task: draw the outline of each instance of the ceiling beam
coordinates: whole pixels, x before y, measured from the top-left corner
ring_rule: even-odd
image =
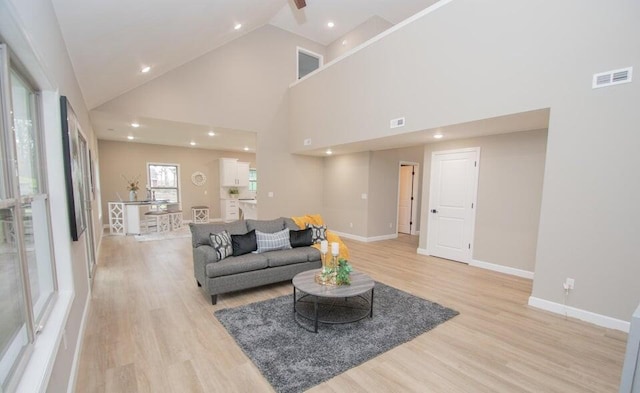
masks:
[[[306,1],[304,0],[294,0],[294,2],[298,10],[299,9],[304,8],[306,5]]]

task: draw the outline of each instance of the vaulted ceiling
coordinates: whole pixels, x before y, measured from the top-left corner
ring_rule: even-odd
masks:
[[[437,1],[435,0],[309,0],[305,8],[297,10],[292,0],[191,0],[184,2],[173,0],[52,0],[78,81],[88,108],[92,109],[110,100],[253,30],[269,23],[322,44],[327,45],[376,14],[394,25]],[[152,67],[148,73],[140,72],[144,66]],[[335,26],[328,29],[328,21],[334,22]]]
[[[326,46],[376,15],[395,24],[431,5],[438,0],[308,0],[305,8],[298,10],[292,0],[191,0],[184,2],[173,0],[52,0],[75,72],[87,106],[91,113],[92,125],[98,139],[183,146],[222,150],[255,152],[257,136],[253,132],[226,129],[215,126],[172,122],[159,119],[140,118],[134,114],[106,113],[96,108],[111,100],[244,35],[268,23]],[[133,129],[130,123],[135,120],[141,125]],[[331,29],[328,25],[329,20],[335,24]],[[147,73],[141,70],[145,67],[150,67]]]

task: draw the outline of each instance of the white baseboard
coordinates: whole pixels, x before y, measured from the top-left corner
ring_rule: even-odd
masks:
[[[528,305],[537,308],[554,313],[578,319],[603,327],[622,331],[628,333],[630,328],[630,322],[625,321],[599,314],[573,307],[531,296],[529,298]]]
[[[534,279],[534,272],[529,271],[506,266],[502,265],[495,264],[472,259],[469,265],[472,266],[494,271],[507,274],[524,278],[529,279]]]
[[[373,242],[385,240],[395,239],[399,236],[396,234],[391,234],[372,237],[364,237],[347,233],[330,230],[334,233],[341,237],[358,241],[363,242]]]
[[[68,385],[67,393],[72,393],[76,391],[79,362],[84,342],[84,335],[87,323],[88,316],[90,307],[91,292],[89,291],[85,305],[79,330],[79,336],[77,340],[76,347],[71,368],[71,372]]]
[[[417,254],[428,256],[430,256],[430,255],[427,251],[426,249],[421,248],[417,248]]]

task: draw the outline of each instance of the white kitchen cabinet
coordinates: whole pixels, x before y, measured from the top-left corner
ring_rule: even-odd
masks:
[[[237,162],[237,176],[238,182],[237,186],[242,187],[248,187],[249,185],[249,178],[250,164],[247,162]]]
[[[239,219],[239,205],[237,199],[221,199],[221,217],[223,221],[234,221]]]
[[[238,159],[228,158],[220,158],[220,187],[248,187],[249,183],[249,163],[245,162],[238,162]]]

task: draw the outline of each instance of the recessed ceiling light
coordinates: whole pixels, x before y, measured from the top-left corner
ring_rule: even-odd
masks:
[[[333,28],[335,25],[335,23],[331,21],[330,20],[327,24],[327,25],[329,28]]]
[[[195,146],[196,144],[196,142],[195,141],[191,141],[190,144],[191,146]]]
[[[249,151],[251,149],[249,147],[245,146],[243,150],[245,151]]]
[[[242,24],[241,23],[237,23],[234,27],[235,30],[238,30],[242,28]]]
[[[128,140],[133,140],[134,138],[134,136],[130,135],[128,136],[127,137]]]
[[[216,135],[214,131],[209,131],[208,134],[210,136],[215,136]]]
[[[347,40],[343,40],[342,43],[342,45],[346,45],[348,41]]]
[[[131,123],[131,126],[135,128],[141,127],[140,126],[140,124],[136,122],[132,122],[134,123]]]
[[[436,139],[440,139],[443,138],[443,135],[441,134],[436,134],[432,136]]]
[[[145,67],[141,68],[141,72],[144,73],[148,73],[151,69],[151,67],[149,66],[143,66]]]
[[[327,149],[326,152],[327,155],[332,155],[333,153],[331,149]]]

